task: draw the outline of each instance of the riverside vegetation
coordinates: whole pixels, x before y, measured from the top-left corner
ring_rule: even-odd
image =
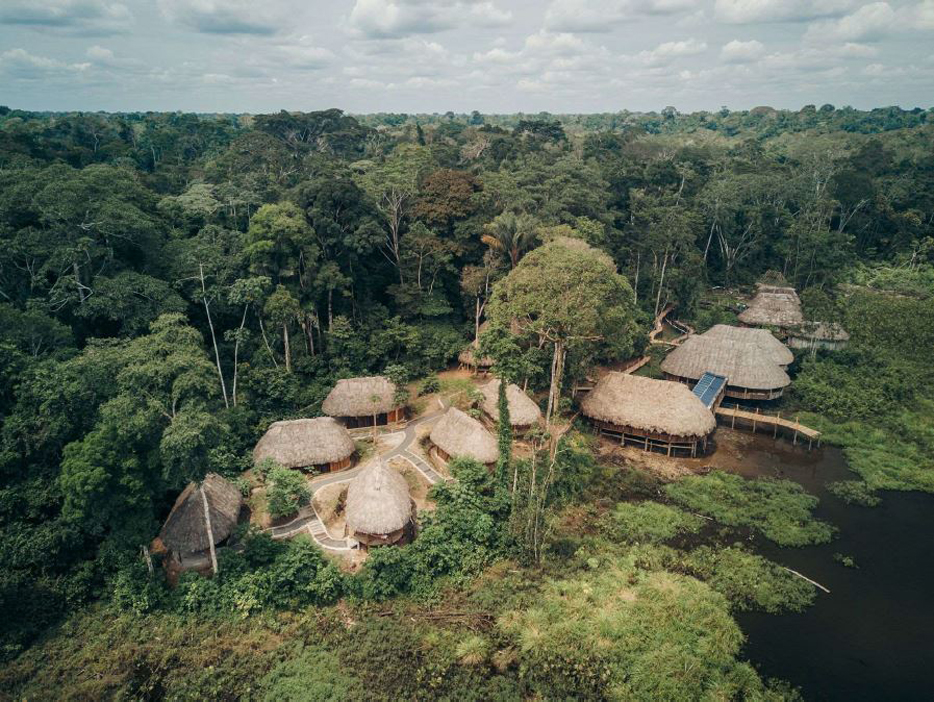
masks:
[[[816,499],[790,483],[714,473],[662,486],[637,470],[600,465],[590,437],[575,423],[559,441],[540,436],[531,455],[506,456],[492,473],[466,460],[454,464],[455,482],[434,487],[435,513],[426,514],[413,544],[374,550],[359,573],[347,574],[305,538],[278,544],[260,533],[242,533],[242,552],[221,551],[217,578],[184,575],[173,590],[139,558],[183,485],[213,471],[234,479],[251,465],[250,450],[272,420],[318,415],[323,398],[338,378],[384,372],[432,391],[446,383],[435,378],[490,320],[482,345],[506,380],[526,382],[556,427],[573,418],[572,388],[594,363],[616,361],[644,351],[649,321],[668,304],[699,329],[736,318],[736,292],[766,278],[797,286],[809,319],[841,322],[853,337],[846,351],[799,354],[785,405],[842,447],[859,480],[834,489],[849,499],[872,505],[885,489],[934,491],[934,169],[932,112],[889,109],[864,112],[827,105],[798,111],[536,116],[291,114],[237,115],[31,113],[0,107],[0,632],[0,687],[9,697],[338,699],[695,698],[794,698],[788,684],[762,678],[741,655],[743,636],[732,615],[742,610],[801,611],[815,597],[811,586],[753,551],[758,538],[791,547],[830,540],[834,526],[813,517]],[[284,511],[306,499],[284,474],[275,480]]]

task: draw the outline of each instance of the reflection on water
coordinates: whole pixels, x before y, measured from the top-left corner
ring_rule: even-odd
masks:
[[[857,478],[846,467],[842,452],[829,446],[812,452],[763,435],[740,434],[722,427],[717,431],[718,449],[706,462],[711,466],[752,477],[771,476],[795,480],[822,500],[815,516],[836,525],[841,533],[828,545],[786,550],[760,540],[758,550],[764,555],[802,573],[831,589],[829,595],[819,592],[815,605],[800,614],[776,616],[755,612],[736,616],[748,639],[744,652],[764,676],[783,678],[801,687],[806,699],[850,700],[929,699],[934,695],[934,530],[934,494],[883,492],[883,504],[875,509],[847,505],[824,489],[828,481]],[[833,559],[834,552],[854,557],[859,569],[845,568]]]

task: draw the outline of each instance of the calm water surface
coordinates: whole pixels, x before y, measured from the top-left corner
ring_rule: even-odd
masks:
[[[785,679],[800,687],[807,700],[934,700],[934,494],[884,492],[882,506],[869,508],[848,505],[826,491],[826,482],[857,477],[847,469],[842,453],[830,446],[810,452],[785,441],[735,432],[721,426],[717,435],[722,445],[709,460],[709,464],[751,477],[772,476],[795,480],[822,500],[815,516],[838,526],[839,534],[829,545],[784,550],[768,542],[758,543],[758,552],[823,584],[832,594],[819,592],[815,604],[803,613],[777,616],[755,612],[739,614],[737,618],[748,639],[744,654],[765,676]],[[859,568],[847,568],[833,560],[835,552],[854,557]]]

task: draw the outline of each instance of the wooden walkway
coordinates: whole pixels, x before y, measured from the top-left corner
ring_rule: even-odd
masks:
[[[806,439],[809,447],[815,442],[820,447],[821,433],[802,424],[795,419],[781,417],[780,413],[776,415],[760,413],[742,409],[736,406],[721,405],[715,409],[716,415],[730,421],[731,428],[735,428],[738,420],[751,427],[754,433],[760,427],[773,432],[773,437],[777,437],[779,431],[791,436],[794,444],[796,444],[800,436],[802,441]]]

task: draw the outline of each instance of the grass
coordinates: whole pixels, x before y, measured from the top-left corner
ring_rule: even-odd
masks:
[[[661,542],[672,538],[682,533],[696,533],[705,524],[703,519],[672,506],[650,501],[643,502],[623,502],[616,505],[615,509],[603,518],[602,531],[609,537],[620,541],[637,542],[647,541],[652,542]]]
[[[773,614],[789,611],[800,612],[813,603],[816,594],[814,586],[785,570],[775,562],[750,552],[738,545],[725,548],[701,547],[688,554],[684,559],[684,567],[692,574],[702,579],[728,599],[735,608],[741,610],[760,609]]]
[[[882,501],[873,489],[864,481],[857,481],[850,480],[846,481],[839,481],[828,483],[826,488],[834,495],[848,504],[870,507],[878,506]]]
[[[829,542],[835,533],[834,527],[813,517],[812,512],[819,500],[808,493],[798,484],[788,480],[760,479],[750,480],[720,471],[715,471],[706,476],[691,476],[666,486],[665,491],[669,497],[690,510],[702,513],[728,526],[749,528],[782,546],[800,546]]]

